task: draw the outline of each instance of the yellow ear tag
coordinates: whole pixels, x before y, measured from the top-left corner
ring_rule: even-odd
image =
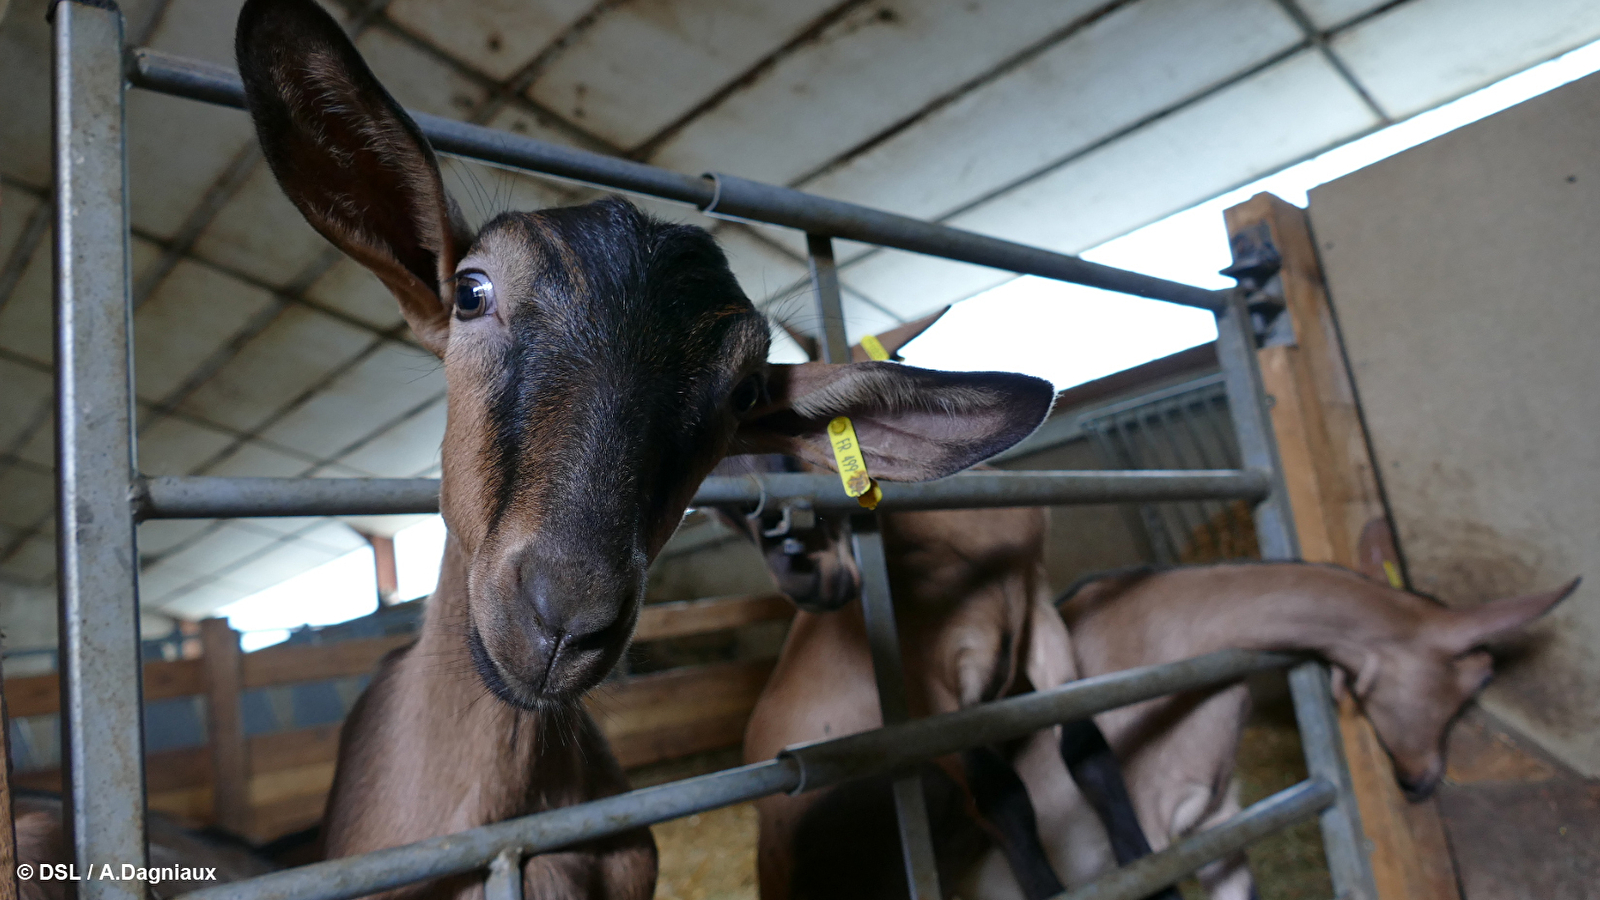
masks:
[[[873,478],[869,475],[856,433],[849,418],[841,416],[831,420],[828,427],[828,435],[843,486],[847,495],[856,498],[861,506],[869,510],[875,509],[882,497],[881,490]]]
[[[866,335],[861,339],[860,344],[872,361],[885,361],[890,359],[890,354],[884,347],[877,337],[873,335]]]
[[[1399,589],[1404,587],[1403,581],[1397,566],[1395,563],[1389,560],[1383,560],[1382,566],[1391,587]]]

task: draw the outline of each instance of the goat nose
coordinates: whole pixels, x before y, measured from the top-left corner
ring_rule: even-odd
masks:
[[[537,635],[554,646],[566,640],[579,641],[612,628],[622,613],[631,607],[636,590],[626,575],[566,561],[557,562],[531,555],[523,560],[523,586]]]

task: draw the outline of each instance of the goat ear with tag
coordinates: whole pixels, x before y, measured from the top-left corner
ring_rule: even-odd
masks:
[[[447,195],[433,151],[415,122],[380,84],[336,21],[311,0],[248,0],[239,17],[235,49],[247,103],[263,153],[283,191],[311,225],[338,248],[373,272],[396,297],[406,320],[423,344],[441,356],[447,343],[451,306],[443,301],[440,290],[471,241],[457,208]]]
[[[1055,396],[1051,383],[1028,375],[997,372],[943,372],[884,362],[842,364],[769,365],[766,402],[750,412],[734,437],[733,453],[785,453],[832,471],[837,469],[827,431],[830,421],[841,416],[851,419],[871,477],[889,481],[926,481],[956,473],[1003,451],[1034,432],[1048,414]]]

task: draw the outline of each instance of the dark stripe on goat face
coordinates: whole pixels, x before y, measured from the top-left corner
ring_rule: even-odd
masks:
[[[505,372],[490,415],[493,432],[485,461],[495,502],[491,531],[518,505],[533,504],[518,513],[540,519],[551,503],[593,496],[597,487],[618,498],[644,519],[607,526],[638,528],[665,513],[672,482],[699,467],[697,456],[720,452],[721,405],[736,381],[766,358],[767,327],[733,279],[721,250],[703,229],[659,222],[622,201],[604,201],[587,206],[500,217],[484,229],[514,239],[524,252],[527,271],[515,279],[518,298],[510,320],[511,340],[503,351]]]

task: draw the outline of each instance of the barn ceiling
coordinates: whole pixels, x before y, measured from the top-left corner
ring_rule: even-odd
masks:
[[[365,0],[336,7],[379,76],[407,106],[693,173],[716,169],[1075,253],[1269,172],[1600,37],[1600,4],[1577,0],[949,0]],[[436,473],[445,391],[438,365],[404,331],[393,302],[366,273],[328,249],[283,200],[258,157],[243,113],[132,90],[129,111],[140,468],[149,475],[410,476]],[[0,30],[0,488],[0,579],[46,586],[53,572],[49,215],[49,59],[44,0],[15,0]],[[146,523],[140,531],[145,606],[192,618],[361,545],[348,525],[325,519]],[[1006,281],[1008,274],[848,245],[841,249],[852,336],[875,330]],[[648,204],[666,216],[716,227],[749,294],[777,312],[804,312],[802,239],[780,230],[709,221],[682,207]],[[130,43],[229,65],[236,0],[125,1]],[[586,199],[592,191],[447,159],[447,181],[471,216]]]

